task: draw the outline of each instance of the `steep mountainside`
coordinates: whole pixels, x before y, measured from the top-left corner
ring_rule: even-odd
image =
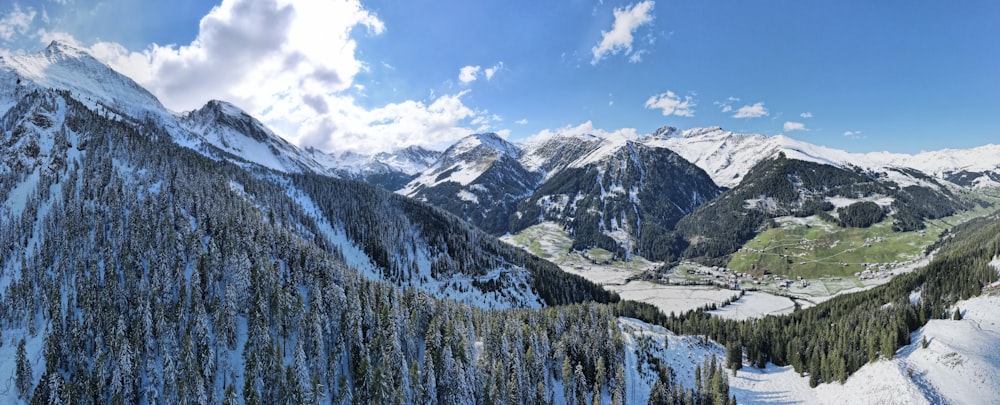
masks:
[[[685,246],[673,232],[674,226],[679,220],[699,206],[716,197],[721,191],[703,171],[667,149],[653,148],[634,142],[628,142],[613,153],[581,167],[570,167],[555,174],[519,205],[511,231],[515,232],[543,221],[553,221],[564,224],[574,239],[573,249],[600,247],[616,253],[620,257],[636,254],[655,260],[679,257]]]
[[[180,123],[187,130],[204,141],[200,149],[205,153],[212,154],[216,149],[247,162],[251,162],[274,170],[290,173],[313,172],[325,172],[326,168],[306,154],[300,149],[275,134],[255,118],[231,104],[213,99],[200,109],[186,113],[180,117]]]
[[[534,189],[541,177],[541,173],[528,171],[519,163],[520,149],[494,134],[476,134],[465,138],[446,150],[435,164],[398,192],[404,195],[425,201],[453,213],[495,235],[504,234],[509,227],[508,222],[518,203]]]

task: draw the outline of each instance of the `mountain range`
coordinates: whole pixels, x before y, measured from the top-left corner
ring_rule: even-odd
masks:
[[[73,45],[54,42],[41,52],[0,58],[0,302],[0,378],[9,384],[0,397],[12,403],[108,402],[123,403],[569,403],[659,400],[680,403],[733,401],[723,369],[743,364],[742,354],[726,365],[713,357],[746,346],[750,363],[772,360],[811,374],[810,382],[832,382],[863,365],[842,346],[881,340],[865,361],[892,356],[918,324],[939,316],[971,291],[997,280],[989,264],[994,226],[958,231],[944,263],[885,288],[800,312],[796,321],[801,330],[822,330],[830,321],[817,313],[835,308],[883,308],[878,318],[866,318],[864,326],[889,328],[789,354],[773,319],[764,331],[697,312],[670,319],[648,304],[632,302],[495,238],[545,222],[559,223],[574,239],[574,249],[603,248],[626,260],[635,255],[667,261],[683,257],[711,261],[726,256],[779,215],[835,215],[848,224],[830,200],[880,200],[900,231],[920,227],[923,219],[943,216],[982,202],[966,195],[966,190],[994,185],[1000,177],[995,146],[916,155],[850,154],[779,137],[733,134],[717,128],[682,130],[666,127],[639,139],[561,134],[516,145],[495,134],[472,134],[442,152],[413,147],[378,155],[332,154],[291,144],[235,105],[215,100],[190,113],[171,113],[148,91]],[[825,358],[854,361],[838,372],[811,368]],[[852,312],[837,319],[842,337],[856,331],[847,325],[866,313]],[[653,324],[719,340],[726,348],[699,338],[679,338]],[[922,302],[906,298],[923,287]]]

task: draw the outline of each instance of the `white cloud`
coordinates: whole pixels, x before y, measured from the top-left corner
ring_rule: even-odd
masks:
[[[459,80],[463,83],[467,84],[472,82],[477,79],[477,75],[482,68],[479,66],[473,66],[465,66],[460,69],[459,76]]]
[[[628,59],[630,63],[638,63],[642,61],[642,55],[647,52],[645,51],[647,50],[638,50],[630,55]]]
[[[850,131],[850,130],[844,132],[843,136],[854,139],[859,139],[863,138],[862,133],[862,131]]]
[[[522,119],[515,121],[515,123],[520,125],[524,125],[528,124],[528,120],[522,118]]]
[[[583,135],[594,135],[602,138],[635,140],[639,137],[635,128],[621,128],[613,131],[609,131],[594,127],[592,121],[588,121],[574,127],[569,125],[555,130],[545,129],[527,138],[524,143],[529,143],[550,138],[556,135],[574,136]]]
[[[722,113],[727,113],[733,111],[732,103],[741,101],[736,97],[730,96],[724,101],[717,101],[713,102],[713,105],[720,107]]]
[[[804,131],[808,130],[803,123],[797,122],[788,121],[784,123],[783,128],[785,132],[798,131]]]
[[[461,98],[470,91],[466,90],[457,94],[441,96],[429,103],[411,100],[371,109],[362,108],[349,96],[323,96],[329,108],[329,113],[320,115],[299,110],[277,115],[290,117],[270,122],[278,129],[288,125],[293,132],[295,126],[301,124],[297,129],[300,144],[316,147],[322,150],[349,150],[363,152],[374,152],[390,150],[411,145],[443,146],[475,131],[461,126],[466,120],[477,117],[476,112],[462,103]]]
[[[491,80],[495,74],[504,68],[504,65],[502,61],[499,61],[497,64],[492,67],[484,69],[484,74],[487,80]]]
[[[602,31],[602,41],[592,49],[593,58],[591,64],[595,65],[606,56],[623,52],[627,55],[632,53],[633,34],[640,26],[650,23],[653,19],[652,10],[654,5],[653,1],[648,0],[622,8],[615,8],[613,12],[615,19],[612,29],[608,31]],[[641,60],[641,55],[636,61]]]
[[[502,60],[493,66],[484,69],[477,65],[475,66],[469,65],[461,68],[459,74],[459,80],[464,84],[468,84],[478,79],[481,73],[487,80],[491,80],[495,74],[502,70],[504,66]]]
[[[11,41],[17,33],[23,35],[27,33],[37,13],[34,8],[29,7],[22,9],[19,4],[14,3],[12,10],[5,15],[0,20],[0,37],[5,41]]]
[[[382,21],[355,0],[337,1],[319,0],[303,1],[281,0],[224,0],[201,19],[198,36],[188,45],[153,45],[137,53],[116,43],[100,42],[90,46],[91,53],[115,69],[131,77],[152,92],[170,109],[182,111],[198,108],[212,98],[230,101],[256,116],[292,142],[325,150],[350,150],[362,152],[378,152],[411,145],[435,146],[455,140],[472,132],[466,125],[480,113],[463,104],[462,98],[468,91],[429,97],[423,101],[405,100],[371,108],[361,107],[354,97],[364,92],[364,86],[354,83],[355,76],[369,67],[356,56],[357,43],[351,35],[379,35],[387,29]],[[57,38],[75,42],[68,33],[39,31],[39,37],[46,41]]]
[[[668,90],[667,92],[650,97],[645,103],[646,109],[661,109],[664,116],[674,115],[684,117],[690,117],[694,116],[694,112],[693,107],[696,105],[691,96],[685,96],[683,100],[673,92]]]
[[[736,118],[756,118],[765,116],[769,115],[768,111],[762,102],[758,102],[752,105],[745,105],[739,108],[736,113],[731,117]]]
[[[799,115],[802,118],[806,118],[806,119],[814,117],[813,116],[811,112],[804,112]]]

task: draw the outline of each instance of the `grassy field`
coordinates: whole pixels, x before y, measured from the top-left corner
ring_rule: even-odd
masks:
[[[887,219],[869,228],[842,228],[814,217],[806,218],[779,218],[780,227],[765,231],[749,242],[738,252],[733,255],[728,265],[733,270],[760,274],[765,271],[786,276],[799,276],[810,279],[850,276],[867,268],[863,264],[885,264],[904,263],[919,259],[927,247],[936,241],[944,230],[975,217],[990,213],[992,209],[980,208],[942,219],[929,221],[925,230],[916,232],[893,232],[891,228],[892,218]]]
[[[639,256],[633,256],[629,261],[617,260],[612,260],[613,254],[607,250],[596,248],[583,251],[570,251],[573,242],[568,233],[563,230],[558,224],[547,222],[527,228],[517,234],[505,236],[501,239],[510,244],[526,249],[531,253],[559,265],[565,271],[580,275],[598,284],[607,285],[623,284],[627,278],[651,269],[658,267],[661,263],[649,261]]]

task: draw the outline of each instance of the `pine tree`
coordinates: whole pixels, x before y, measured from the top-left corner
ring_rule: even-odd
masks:
[[[734,376],[736,376],[737,371],[742,368],[742,360],[743,354],[742,345],[738,342],[731,342],[727,347],[727,366],[731,369]]]
[[[30,363],[28,360],[25,347],[26,342],[23,337],[18,344],[16,355],[16,377],[15,384],[18,395],[18,397],[27,400],[32,392],[33,382],[33,377]]]

